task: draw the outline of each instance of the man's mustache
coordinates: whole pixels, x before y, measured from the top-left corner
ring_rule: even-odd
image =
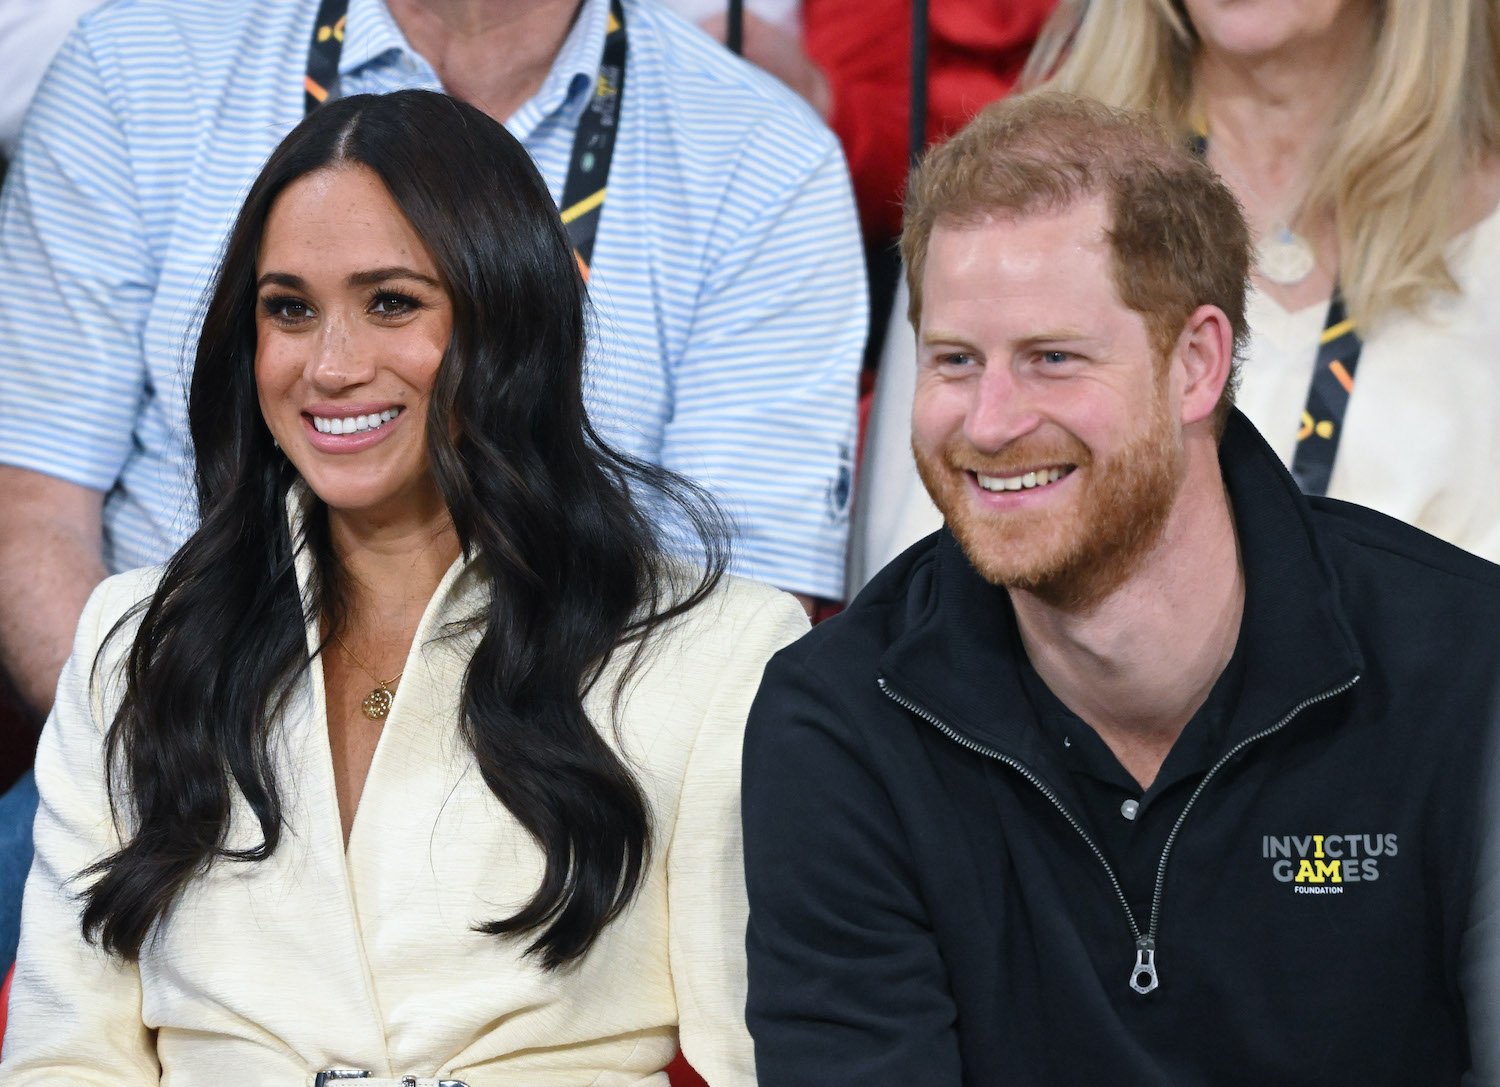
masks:
[[[990,476],[1009,476],[1045,468],[1085,467],[1092,463],[1093,455],[1078,439],[1033,438],[1025,437],[1008,444],[1001,450],[988,454],[982,453],[961,438],[952,438],[944,445],[943,461],[954,469]]]

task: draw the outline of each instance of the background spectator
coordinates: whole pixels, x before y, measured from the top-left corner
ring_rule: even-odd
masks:
[[[1067,3],[1038,45],[1028,79],[1154,113],[1188,139],[1194,137],[1244,205],[1259,247],[1249,306],[1252,334],[1237,402],[1309,490],[1377,508],[1492,560],[1500,559],[1500,494],[1492,475],[1500,460],[1500,306],[1500,217],[1494,213],[1500,193],[1500,6],[1492,0],[1462,0],[1446,5],[1327,0],[1279,7],[1273,19],[1263,6],[1123,0],[1106,4]],[[891,337],[871,428],[850,579],[863,579],[939,522],[905,451],[912,378],[911,336]],[[1331,300],[1337,284],[1346,305],[1336,312]]]
[[[31,855],[31,818],[36,802],[35,786],[29,772],[40,715],[24,703],[7,676],[0,672],[0,793],[0,888],[0,963],[12,960],[18,936],[20,889],[26,877]],[[49,61],[80,15],[98,5],[101,0],[0,0],[0,185],[4,180],[19,137],[22,119]]]
[[[870,270],[872,311],[870,360],[876,359],[899,269],[893,246],[901,228],[901,198],[908,168],[913,36],[911,0],[873,4],[853,0],[749,0],[744,9],[743,56],[772,73],[805,98],[830,124],[844,147],[853,180]],[[930,0],[928,11],[926,130],[928,143],[940,141],[962,126],[984,105],[1008,93],[1020,75],[1031,46],[1053,8],[1056,0]],[[668,4],[722,41],[725,36],[725,4],[718,0],[670,0]]]

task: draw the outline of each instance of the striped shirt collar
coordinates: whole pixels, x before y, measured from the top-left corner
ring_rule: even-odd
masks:
[[[521,106],[507,125],[515,136],[522,139],[544,119],[565,108],[572,115],[582,111],[596,78],[609,21],[609,0],[584,0],[556,59],[537,94]],[[441,85],[433,66],[411,46],[383,0],[350,0],[344,44],[338,69],[341,77],[353,76],[368,66],[390,63],[414,65],[435,88]]]

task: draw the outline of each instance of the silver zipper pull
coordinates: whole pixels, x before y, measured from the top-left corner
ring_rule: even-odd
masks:
[[[1149,937],[1141,937],[1137,942],[1136,957],[1130,980],[1130,986],[1137,994],[1147,994],[1157,988],[1159,983],[1155,959],[1155,941]]]

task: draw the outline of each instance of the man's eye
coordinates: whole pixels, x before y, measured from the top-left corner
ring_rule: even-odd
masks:
[[[416,299],[406,295],[387,291],[383,291],[376,294],[370,304],[370,312],[383,317],[395,317],[404,315],[418,308],[419,304]]]
[[[964,366],[971,365],[974,361],[974,356],[966,352],[954,352],[941,355],[939,360],[943,365]]]
[[[1065,351],[1053,350],[1042,352],[1041,357],[1043,362],[1051,364],[1057,364],[1066,362],[1070,360],[1072,356]]]

